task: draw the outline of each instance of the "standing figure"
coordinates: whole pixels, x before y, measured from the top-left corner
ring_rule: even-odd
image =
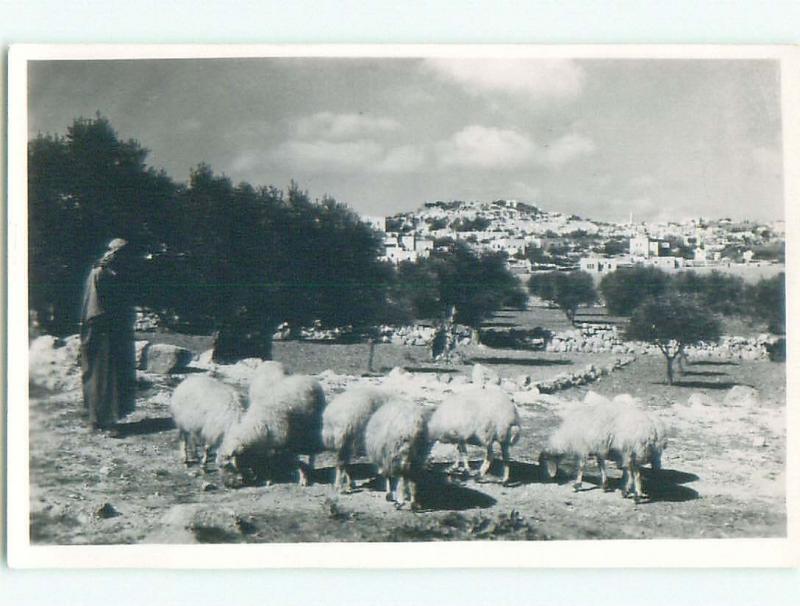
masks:
[[[135,354],[133,332],[134,317],[130,299],[129,252],[126,240],[117,237],[109,243],[107,252],[93,265],[86,282],[81,317],[81,362],[84,403],[92,429],[115,429],[117,421],[133,411],[135,406]]]

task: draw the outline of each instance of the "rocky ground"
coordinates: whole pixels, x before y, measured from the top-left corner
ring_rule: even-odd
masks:
[[[536,382],[594,365],[599,368],[615,361],[611,354],[531,352],[466,347],[460,364],[450,367],[429,363],[426,349],[387,344],[377,348],[373,373],[365,377],[366,346],[292,342],[276,343],[275,356],[296,372],[317,373],[329,397],[355,381],[392,384],[423,404],[434,404],[470,379],[474,362],[496,373],[519,406],[523,423],[522,440],[512,448],[512,485],[502,486],[496,474],[487,481],[447,478],[442,469],[454,452],[448,447],[434,447],[430,472],[421,493],[423,511],[416,514],[385,501],[364,460],[356,468],[357,489],[351,494],[339,495],[332,490],[332,457],[320,457],[312,486],[300,489],[288,477],[270,486],[227,489],[213,470],[207,474],[183,466],[167,405],[172,388],[190,372],[206,372],[208,367],[196,361],[184,372],[169,374],[140,372],[136,412],[128,420],[128,434],[120,440],[86,430],[75,376],[60,371],[68,356],[37,374],[61,379],[38,382],[46,387],[32,386],[30,405],[31,540],[39,544],[446,540],[455,539],[529,539],[768,537],[786,536],[785,477],[785,365],[764,360],[704,361],[691,365],[677,386],[665,386],[663,357],[641,354],[631,363],[591,382],[542,397],[523,385],[525,376]],[[639,504],[596,488],[597,472],[591,465],[582,492],[574,493],[566,476],[553,483],[541,483],[536,463],[540,450],[558,422],[558,412],[572,401],[581,400],[590,389],[607,396],[631,392],[672,428],[661,474],[646,473],[646,488],[651,498]],[[243,386],[251,369],[243,365],[215,369],[230,383]],[[736,400],[726,397],[736,384],[755,387],[758,396]],[[173,336],[183,345],[202,350],[208,342]],[[477,467],[479,451],[470,451]],[[390,372],[397,365],[408,370]]]

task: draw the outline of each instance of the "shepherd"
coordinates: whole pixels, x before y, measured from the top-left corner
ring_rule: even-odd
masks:
[[[130,255],[127,240],[116,238],[109,242],[106,252],[92,267],[86,280],[81,317],[81,362],[84,405],[87,411],[90,428],[97,430],[110,430],[112,435],[119,436],[118,421],[133,411],[135,406],[135,354],[133,332],[134,317],[130,297]]]

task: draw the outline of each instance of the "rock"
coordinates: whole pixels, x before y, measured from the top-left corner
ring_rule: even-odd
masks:
[[[192,353],[188,350],[174,345],[166,344],[151,344],[147,349],[145,357],[145,370],[152,373],[163,374],[168,374],[184,368],[192,360]]]
[[[205,492],[210,492],[218,490],[218,486],[215,484],[207,481],[202,483],[202,490]]]
[[[538,388],[537,390],[525,391],[518,391],[511,394],[512,400],[517,404],[535,404],[538,400],[540,396]]]
[[[515,392],[518,388],[517,384],[513,381],[504,377],[500,382],[500,387],[505,391],[511,393]]]
[[[723,401],[725,405],[732,406],[755,407],[759,406],[759,394],[757,390],[749,386],[741,385],[736,385],[729,390]]]
[[[119,511],[115,509],[113,505],[107,502],[100,507],[96,510],[95,514],[98,518],[105,519],[116,517],[122,515]]]
[[[136,369],[140,370],[144,370],[145,366],[146,359],[146,351],[150,344],[148,340],[136,340],[135,343],[135,359]]]
[[[29,380],[31,384],[38,385],[53,391],[71,391],[80,388],[80,375],[79,354],[80,344],[79,337],[75,335],[62,340],[50,335],[43,335],[33,340],[29,347]]]
[[[709,396],[701,392],[696,392],[691,394],[687,402],[687,406],[711,406],[715,405],[714,400]]]
[[[479,385],[483,385],[489,383],[499,385],[500,383],[500,377],[495,371],[481,364],[474,364],[472,372],[472,383]]]
[[[603,396],[593,391],[588,391],[585,395],[583,400],[584,404],[596,405],[601,404],[607,404],[609,400]]]
[[[208,349],[200,354],[197,358],[197,365],[201,367],[207,368],[214,365],[213,358],[213,349]]]

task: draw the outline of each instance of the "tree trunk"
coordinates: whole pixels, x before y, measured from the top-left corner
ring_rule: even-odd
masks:
[[[669,385],[673,385],[673,365],[674,357],[666,356],[667,362],[667,376]]]

